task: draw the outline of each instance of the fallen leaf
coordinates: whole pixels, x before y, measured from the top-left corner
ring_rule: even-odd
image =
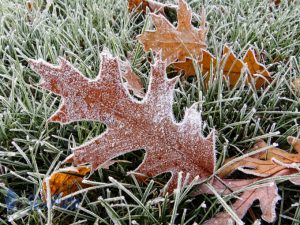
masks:
[[[128,0],[128,9],[130,12],[136,10],[139,12],[143,12],[146,13],[146,8],[149,8],[150,12],[155,12],[160,13],[163,15],[165,15],[165,8],[176,8],[175,6],[171,5],[162,4],[162,3],[150,0]]]
[[[277,7],[279,7],[282,3],[282,1],[280,0],[270,0],[271,4],[272,3]],[[293,2],[293,0],[287,0],[288,5],[289,4]]]
[[[147,31],[137,37],[137,39],[143,44],[145,52],[151,49],[156,52],[162,52],[162,59],[167,61],[169,63],[177,61],[185,61],[186,57],[191,57],[197,59],[202,57],[202,49],[206,49],[206,45],[205,40],[206,40],[207,28],[205,25],[205,18],[203,13],[202,18],[202,25],[198,28],[193,27],[191,23],[192,19],[192,12],[187,3],[183,0],[179,0],[179,4],[177,12],[178,22],[177,27],[174,27],[163,15],[150,14],[153,22],[156,28],[156,31]]]
[[[145,12],[147,7],[148,7],[149,4],[147,0],[128,0],[128,10],[131,11],[132,11],[136,9],[140,9]]]
[[[143,84],[139,76],[138,76],[134,73],[129,65],[126,65],[125,71],[123,76],[126,80],[127,82],[126,84],[128,89],[132,91],[134,95],[140,98],[146,97],[145,96],[144,86]]]
[[[281,0],[271,0],[271,2],[272,2],[276,5],[274,6],[279,6],[281,2]]]
[[[27,12],[32,12],[33,10],[33,1],[32,0],[28,0],[27,2],[26,0],[26,9],[29,11]]]
[[[169,189],[174,188],[177,182],[178,172],[183,171],[185,175],[189,172],[191,180],[199,175],[199,181],[205,179],[214,172],[215,164],[215,137],[213,132],[206,138],[202,135],[200,114],[194,105],[186,110],[183,121],[179,123],[175,122],[172,108],[174,88],[178,78],[168,79],[166,75],[166,62],[158,58],[152,66],[149,87],[145,97],[141,102],[137,101],[130,96],[121,79],[123,75],[120,70],[119,60],[106,52],[101,52],[101,60],[100,73],[94,81],[85,77],[68,62],[61,58],[59,66],[54,66],[42,60],[31,61],[31,66],[42,78],[41,87],[51,91],[63,97],[63,101],[57,112],[50,118],[48,122],[59,122],[65,124],[74,121],[86,120],[101,121],[107,125],[107,131],[81,146],[73,149],[72,161],[74,165],[90,164],[94,171],[106,162],[126,153],[143,148],[146,152],[144,162],[133,172],[152,177],[162,173],[172,172]]]
[[[232,209],[241,220],[244,217],[248,210],[252,205],[255,200],[259,200],[262,213],[262,219],[270,223],[274,222],[276,218],[275,207],[280,198],[276,184],[272,181],[267,181],[263,184],[263,179],[267,177],[272,177],[273,179],[290,175],[294,175],[299,173],[300,145],[300,139],[293,137],[288,137],[287,139],[289,144],[293,147],[297,154],[292,154],[278,148],[273,147],[263,152],[258,153],[246,158],[240,160],[230,165],[218,173],[218,177],[210,181],[211,186],[220,194],[227,195],[236,192],[242,192],[241,194],[233,204]],[[235,222],[228,212],[221,212],[203,224],[208,225],[220,225],[235,224]],[[257,178],[249,179],[226,179],[225,177],[229,175],[234,171],[241,168],[241,171],[247,174],[251,174],[257,176]],[[194,193],[197,194],[203,193],[214,194],[205,183]],[[268,146],[265,142],[259,141],[252,150],[256,150],[260,148],[264,148]],[[300,185],[300,178],[288,178],[289,181],[296,185]],[[249,186],[257,181],[260,186]],[[227,160],[225,164],[233,160],[233,158]]]
[[[234,192],[242,192],[240,196],[236,198],[238,199],[232,204],[232,209],[241,220],[244,217],[248,210],[252,205],[255,200],[259,200],[262,213],[262,219],[270,223],[275,221],[276,219],[275,207],[280,198],[277,187],[275,183],[271,181],[262,182],[262,177],[257,178],[247,179],[224,179],[216,178],[211,181],[211,184],[219,194],[226,195],[230,194]],[[203,224],[208,225],[225,225],[230,224],[234,225],[235,223],[232,217],[226,212],[221,212]],[[294,175],[298,173],[298,171],[289,169],[286,168],[272,175],[273,178],[280,177],[288,175]],[[204,183],[194,194],[196,195],[205,193],[210,194],[214,194]],[[289,178],[288,180],[296,185],[300,185],[300,178]],[[258,187],[252,186],[255,182]]]
[[[275,221],[276,217],[275,207],[277,202],[281,199],[278,193],[278,188],[274,182],[270,182],[265,184],[265,186],[248,190],[242,193],[242,195],[233,203],[232,208],[236,214],[239,218],[243,218],[255,200],[259,200],[260,206],[262,213],[262,219],[270,223]],[[204,225],[224,225],[235,224],[234,220],[229,213],[225,212],[219,212],[216,216],[209,220],[204,223]],[[255,182],[249,179],[248,184],[251,182]]]
[[[49,185],[50,189],[51,197],[55,197],[59,196],[63,197],[74,192],[75,192],[81,188],[79,187],[85,187],[86,185],[82,183],[83,177],[89,173],[91,168],[84,166],[81,167],[70,167],[58,170],[51,174],[49,178]],[[47,185],[45,180],[43,183],[42,198],[45,203],[47,199]]]
[[[247,64],[247,68],[253,78],[255,78],[255,82],[256,88],[259,88],[263,86],[266,82],[266,80],[270,79],[270,74],[267,69],[264,65],[259,63],[256,58],[255,55],[254,51],[251,49],[249,49],[246,53],[243,59],[244,63],[245,63]],[[248,82],[250,82],[250,77],[248,77]]]
[[[292,154],[278,148],[271,148],[265,151],[240,160],[230,165],[218,174],[220,178],[212,180],[211,184],[218,193],[226,195],[236,191],[245,190],[232,206],[232,208],[240,219],[242,219],[255,200],[259,200],[262,213],[262,219],[270,223],[276,220],[275,206],[280,197],[275,183],[267,181],[264,186],[248,190],[246,189],[249,185],[268,177],[276,178],[280,176],[295,175],[299,173],[299,169],[300,139],[293,137],[288,137],[288,142],[297,152],[297,154]],[[212,225],[216,224],[220,225],[235,224],[235,222],[227,212],[220,212],[213,218],[203,223],[206,225]],[[237,169],[241,169],[241,171],[247,174],[251,174],[257,176],[257,178],[249,179],[223,179]],[[195,194],[205,193],[212,194],[212,190],[202,184]],[[263,148],[268,146],[265,142],[259,141],[252,150],[255,150],[259,148]],[[289,181],[296,185],[300,185],[300,178],[288,178]],[[234,158],[230,158],[226,163],[230,162]]]
[[[243,60],[238,59],[229,47],[225,45],[223,49],[223,53],[219,65],[216,58],[212,54],[205,50],[202,51],[203,55],[202,59],[195,62],[199,67],[203,75],[208,74],[205,80],[207,84],[209,79],[211,68],[214,74],[218,68],[221,72],[222,70],[223,75],[229,79],[229,82],[232,87],[236,85],[240,78],[243,73],[243,69],[248,69],[249,77],[248,75],[247,83],[250,83],[253,78],[255,79],[255,85],[257,89],[263,86],[266,82],[266,80],[270,79],[270,74],[267,70],[265,66],[259,63],[256,58],[253,50],[249,49],[244,56]],[[173,68],[178,71],[183,71],[186,76],[196,76],[195,67],[192,59],[187,58],[185,62],[179,62],[173,63]]]
[[[296,171],[299,169],[300,163],[300,140],[296,138],[290,136],[287,140],[290,145],[292,145],[297,152],[297,154],[290,153],[278,148],[273,147],[264,152],[253,155],[249,157],[244,158],[230,165],[223,170],[218,174],[221,177],[226,177],[237,169],[238,169],[247,174],[250,174],[261,177],[268,177],[281,171],[287,168]],[[269,146],[263,141],[258,141],[254,147],[253,150]],[[226,160],[226,162],[230,162],[233,158]]]
[[[211,65],[214,68],[216,68],[217,61],[216,59],[210,52],[206,50],[202,50],[202,55],[201,59],[197,62],[201,70],[202,74],[206,74],[210,72]],[[173,68],[178,71],[180,71],[182,70],[186,76],[195,76],[196,73],[195,70],[194,64],[192,59],[187,58],[185,62],[177,62],[172,64]],[[208,76],[206,79],[206,82],[208,82],[209,78]]]

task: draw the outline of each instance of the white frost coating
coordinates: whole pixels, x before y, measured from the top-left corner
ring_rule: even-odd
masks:
[[[294,163],[296,162],[290,163],[286,163],[282,162],[279,160],[275,158],[270,159],[275,163],[282,166],[287,168],[291,168],[299,170],[300,168],[300,163]]]
[[[53,173],[52,174],[52,175],[57,173],[61,173],[70,172],[68,173],[72,172],[77,173],[79,172],[78,168],[74,167],[75,166],[71,166],[66,168],[61,168],[57,170]]]
[[[206,202],[204,201],[203,201],[200,206],[202,208],[207,208]]]

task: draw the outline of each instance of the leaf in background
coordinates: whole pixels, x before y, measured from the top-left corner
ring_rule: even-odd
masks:
[[[62,197],[77,191],[81,188],[79,187],[85,187],[86,185],[82,183],[83,177],[89,173],[91,168],[84,166],[80,167],[69,167],[62,169],[59,170],[52,173],[49,178],[49,184],[51,196],[57,196],[61,195]],[[47,201],[47,185],[45,180],[43,183],[43,192],[42,190],[43,201]]]
[[[191,23],[192,19],[192,12],[187,3],[183,0],[179,0],[179,4],[177,12],[178,24],[175,28],[164,16],[160,15],[151,14],[152,20],[157,30],[151,31],[147,31],[137,37],[138,41],[143,44],[145,51],[149,51],[151,49],[156,52],[162,52],[162,59],[170,63],[177,61],[185,61],[187,57],[191,57],[197,59],[202,58],[202,50],[207,48],[205,41],[206,39],[207,29],[205,25],[205,18],[206,17],[202,16],[202,23],[200,28],[193,27]]]
[[[263,86],[263,85],[267,82],[265,81],[270,79],[270,74],[267,69],[264,65],[259,63],[255,55],[254,50],[250,49],[248,49],[243,59],[244,63],[248,64],[247,65],[247,68],[253,78],[255,78],[255,85],[257,89]],[[248,82],[250,82],[250,77],[248,77]]]
[[[232,208],[235,212],[239,218],[243,218],[255,200],[259,200],[260,206],[262,213],[262,219],[270,223],[275,221],[276,217],[276,210],[275,212],[276,203],[281,199],[278,193],[278,188],[274,182],[270,182],[261,187],[248,190],[242,193],[235,202],[232,206]],[[230,215],[226,212],[220,212],[211,219],[205,222],[204,225],[222,225],[235,224],[235,222]],[[254,182],[254,180],[248,180],[248,182],[244,182],[244,180],[240,180],[243,184],[247,183],[250,184]],[[238,183],[239,181],[234,182]]]
[[[146,13],[146,8],[149,8],[150,12],[157,12],[163,14],[161,15],[165,15],[165,8],[168,7],[174,7],[173,5],[169,5],[163,4],[162,3],[150,0],[128,0],[128,9],[130,12],[136,10],[139,12],[143,12]]]
[[[69,123],[73,121],[88,120],[101,121],[107,125],[107,130],[99,136],[73,150],[72,161],[74,165],[89,163],[94,170],[116,157],[141,148],[146,151],[145,159],[135,172],[149,176],[155,176],[162,173],[172,172],[169,189],[176,187],[178,172],[183,171],[185,175],[189,172],[191,181],[198,175],[202,180],[213,174],[215,167],[215,137],[213,131],[206,139],[202,134],[202,123],[200,113],[196,109],[196,104],[186,110],[183,121],[178,123],[174,120],[173,109],[173,96],[174,88],[177,82],[177,78],[171,79],[166,78],[166,63],[158,58],[152,66],[150,80],[149,89],[143,101],[139,102],[131,97],[121,80],[123,76],[120,70],[119,60],[113,57],[107,52],[102,52],[101,59],[100,73],[94,81],[85,77],[66,60],[61,60],[59,66],[54,66],[41,60],[31,62],[31,67],[43,78],[41,86],[63,97],[62,103],[58,110],[48,121],[52,122]]]
[[[258,176],[258,178],[250,179],[214,179],[211,184],[219,194],[226,195],[236,191],[241,191],[243,192],[232,206],[233,209],[239,218],[242,219],[255,200],[259,200],[262,213],[262,218],[269,223],[274,222],[276,218],[275,207],[278,200],[280,200],[276,184],[272,181],[268,181],[262,185],[264,186],[248,190],[243,191],[243,189],[248,188],[248,186],[267,177],[275,178],[280,176],[295,175],[299,173],[300,159],[299,155],[300,151],[300,139],[293,137],[288,137],[288,142],[297,152],[297,154],[292,154],[278,148],[271,148],[265,151],[240,160],[226,167],[217,175],[222,178],[223,178],[229,175],[237,169],[244,168],[240,170],[247,174]],[[234,221],[227,212],[221,212],[211,219],[206,221],[205,225],[220,225],[235,224]],[[202,184],[195,194],[205,193],[212,194],[209,188]],[[260,141],[255,146],[253,150],[260,148],[268,147],[267,146],[266,142]],[[300,185],[300,178],[288,178],[289,181],[296,185]],[[234,158],[230,158],[226,163],[230,162]]]
[[[123,77],[126,79],[127,83],[126,83],[128,90],[131,90],[135,96],[136,96],[140,98],[146,97],[145,96],[144,86],[139,76],[133,72],[130,66],[128,65],[126,65],[125,71]]]
[[[202,59],[198,60],[197,63],[203,75],[208,74],[205,80],[207,84],[209,79],[211,68],[214,73],[218,69],[220,69],[224,75],[229,79],[229,82],[232,87],[236,85],[241,76],[244,69],[248,69],[248,76],[247,83],[251,83],[251,79],[255,78],[255,85],[257,89],[263,86],[266,82],[266,80],[270,79],[270,75],[265,66],[259,63],[256,58],[253,50],[249,49],[244,56],[243,60],[238,59],[232,51],[228,46],[224,46],[223,53],[219,65],[217,60],[212,54],[205,50],[203,50],[203,55]],[[178,71],[182,70],[186,76],[195,76],[196,75],[194,64],[192,59],[187,58],[185,62],[179,62],[173,63],[173,68]]]
[[[203,75],[209,73],[210,71],[211,66],[213,66],[215,69],[216,67],[217,60],[216,59],[210,52],[206,50],[202,50],[202,55],[201,59],[197,62],[200,68]],[[187,58],[186,61],[182,62],[176,62],[172,64],[173,68],[177,71],[181,71],[182,70],[186,76],[195,76],[196,72],[195,71],[193,60],[189,58]],[[206,81],[207,83],[209,79],[209,75],[206,79]]]
[[[300,140],[296,138],[290,136],[287,140],[290,145],[292,145],[297,152],[296,154],[289,153],[281,149],[273,147],[264,152],[253,155],[249,157],[244,158],[230,165],[223,170],[219,174],[220,177],[226,177],[237,169],[238,169],[247,174],[250,174],[261,177],[268,177],[273,175],[285,169],[289,169],[296,173],[299,168],[300,164]],[[260,148],[267,147],[267,145],[264,141],[260,141],[255,145],[253,150]],[[233,158],[231,158],[225,162],[230,162]]]

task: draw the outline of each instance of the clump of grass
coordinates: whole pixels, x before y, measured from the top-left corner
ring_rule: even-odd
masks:
[[[0,5],[0,179],[0,221],[4,224],[14,223],[19,224],[177,224],[200,224],[223,209],[217,197],[204,195],[196,197],[190,194],[193,184],[177,190],[173,195],[159,194],[168,179],[167,174],[158,177],[145,184],[138,183],[134,176],[126,176],[127,172],[135,168],[143,160],[143,151],[132,152],[120,158],[132,162],[116,164],[109,169],[96,171],[90,178],[93,186],[75,193],[64,200],[71,199],[67,204],[54,203],[50,208],[41,201],[39,194],[44,178],[61,165],[61,161],[70,153],[70,148],[84,143],[105,130],[105,124],[93,122],[78,122],[62,126],[47,121],[60,104],[60,98],[35,86],[40,78],[27,66],[28,59],[42,58],[52,63],[57,63],[58,56],[64,56],[87,77],[96,77],[99,67],[99,53],[103,48],[107,48],[123,60],[130,58],[133,69],[148,83],[148,65],[144,63],[146,55],[134,37],[149,25],[149,17],[143,18],[136,14],[127,12],[126,1],[118,0],[105,0],[97,1],[89,0],[69,1],[55,0],[47,4],[41,0],[34,1],[32,12],[26,8],[24,1],[1,0]],[[300,29],[299,25],[300,1],[284,2],[278,8],[270,6],[269,0],[240,1],[232,0],[208,0],[203,2],[209,25],[208,42],[209,50],[219,57],[224,44],[228,43],[241,57],[249,46],[253,46],[260,56],[260,61],[267,65],[272,74],[273,82],[265,89],[257,90],[243,84],[243,79],[235,89],[229,89],[227,82],[221,79],[221,74],[217,74],[218,79],[212,80],[209,88],[205,89],[201,73],[193,80],[181,80],[174,94],[174,113],[177,119],[181,120],[185,108],[196,102],[200,102],[205,133],[216,128],[217,135],[218,167],[227,156],[242,155],[257,139],[264,138],[270,143],[276,142],[282,147],[287,146],[286,137],[290,135],[299,136],[299,93],[292,88],[291,81],[300,74]],[[278,210],[279,219],[276,224],[296,224],[300,223],[299,189],[287,182],[279,184],[282,197]],[[201,11],[199,1],[189,1],[194,11]],[[251,224],[255,219],[249,214],[244,220]],[[254,208],[252,215],[259,219],[260,212]],[[224,198],[226,204],[230,204],[231,197]]]

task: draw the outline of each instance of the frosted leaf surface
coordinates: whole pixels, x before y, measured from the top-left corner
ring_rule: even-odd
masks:
[[[207,29],[203,23],[200,28],[193,27],[191,23],[192,19],[192,12],[187,3],[183,0],[179,0],[179,4],[177,13],[178,21],[178,26],[174,27],[163,15],[150,14],[153,22],[156,28],[156,31],[147,31],[137,37],[139,41],[143,44],[145,50],[148,51],[151,49],[157,52],[162,51],[162,58],[170,63],[177,60],[181,61],[185,61],[187,57],[191,57],[197,59],[202,56],[202,50],[207,48],[205,41],[206,37]]]
[[[172,189],[177,182],[177,173],[182,171],[191,175],[191,179],[198,175],[202,179],[206,178],[214,172],[215,162],[215,139],[213,131],[206,139],[202,136],[200,114],[194,106],[186,110],[185,117],[181,123],[177,123],[174,119],[172,108],[174,86],[178,78],[168,80],[166,76],[166,63],[159,58],[151,67],[150,84],[146,95],[142,101],[136,101],[130,96],[121,79],[122,75],[118,59],[113,57],[108,52],[103,52],[99,74],[94,81],[86,78],[67,61],[61,60],[59,66],[53,66],[41,60],[31,62],[31,66],[42,78],[41,86],[61,96],[63,100],[58,110],[49,120],[53,122],[68,123],[73,121],[88,120],[100,121],[107,125],[107,129],[104,133],[81,146],[73,149],[74,154],[71,160],[74,165],[90,164],[94,170],[116,157],[138,149],[144,149],[146,153],[144,160],[135,172],[150,176],[155,176],[162,173],[171,172],[172,176],[170,185]]]

